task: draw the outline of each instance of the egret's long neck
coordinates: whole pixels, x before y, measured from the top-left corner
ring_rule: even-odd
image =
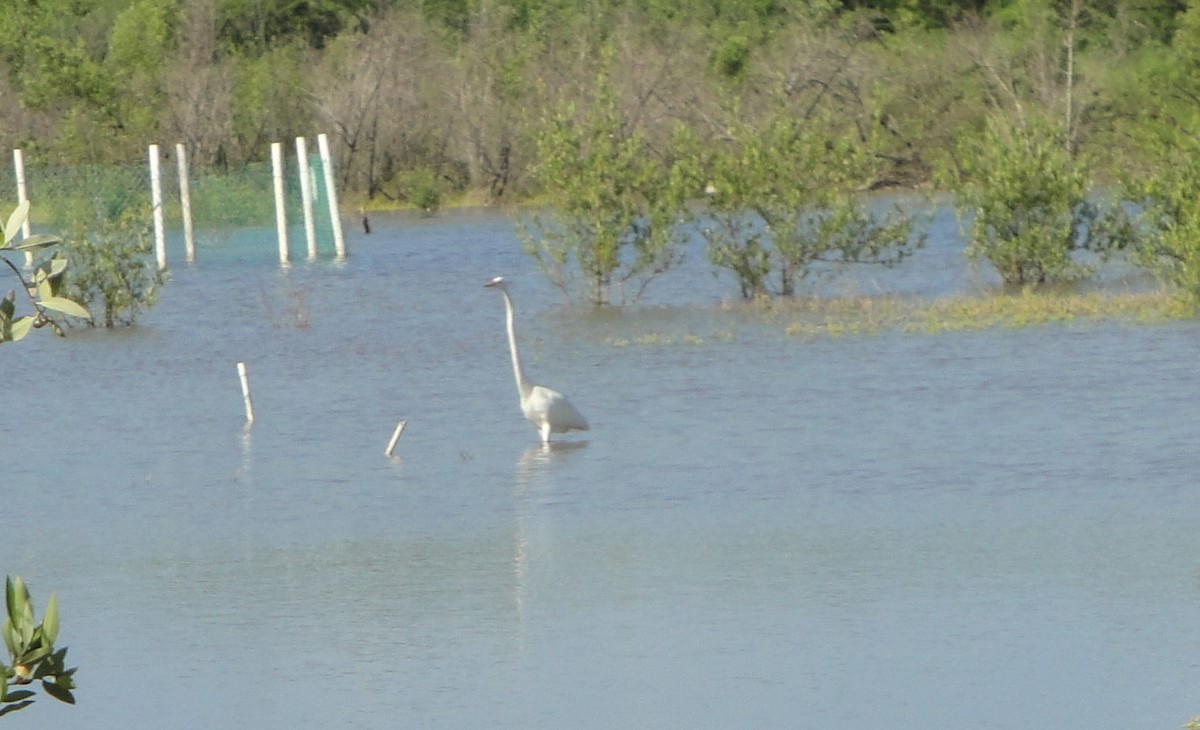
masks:
[[[520,362],[515,335],[514,318],[514,308],[507,290],[501,289],[506,308],[506,324],[514,373],[519,393],[522,399],[527,398],[532,387],[526,382]]]

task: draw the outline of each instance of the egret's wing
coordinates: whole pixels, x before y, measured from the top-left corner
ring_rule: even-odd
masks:
[[[537,413],[549,423],[552,431],[559,432],[571,430],[588,430],[589,426],[586,419],[564,395],[557,391],[543,386],[535,386],[530,398],[531,404],[536,409]]]

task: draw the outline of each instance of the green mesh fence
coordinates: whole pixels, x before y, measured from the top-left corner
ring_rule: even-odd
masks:
[[[118,166],[60,166],[43,164],[26,156],[24,163],[25,192],[32,204],[31,220],[36,228],[48,230],[63,229],[73,216],[84,215],[114,219],[125,214],[144,215],[148,224],[152,216],[152,205],[149,162]],[[235,171],[190,168],[188,183],[191,213],[198,258],[203,256],[205,243],[252,240],[256,237],[230,235],[239,229],[269,229],[270,240],[275,241],[276,219],[272,165],[268,163],[250,163]],[[303,257],[307,251],[298,160],[293,155],[285,157],[283,176],[289,247],[293,258]],[[325,183],[325,169],[318,154],[312,153],[309,157],[313,223],[318,254],[334,254],[334,240]],[[173,148],[162,148],[159,166],[165,228],[169,239],[182,236],[181,192],[178,163]],[[10,160],[6,174],[0,170],[0,215],[6,216],[18,200],[16,177]]]

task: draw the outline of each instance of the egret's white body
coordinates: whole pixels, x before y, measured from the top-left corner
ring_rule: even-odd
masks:
[[[523,414],[538,430],[543,443],[549,443],[550,433],[559,433],[575,430],[589,430],[587,421],[566,396],[554,389],[528,382],[524,376],[517,349],[514,324],[514,308],[503,277],[494,277],[484,287],[498,289],[503,297],[506,309],[506,325],[513,367]]]

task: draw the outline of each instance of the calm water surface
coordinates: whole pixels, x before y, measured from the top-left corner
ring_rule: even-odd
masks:
[[[79,669],[78,707],[46,701],[4,721],[16,728],[482,728],[1176,728],[1200,711],[1200,495],[1197,490],[1199,325],[1190,322],[1151,326],[1109,324],[952,334],[803,339],[718,306],[736,291],[696,254],[637,310],[598,313],[564,306],[519,250],[505,219],[450,215],[434,221],[378,220],[373,236],[351,235],[349,260],[278,267],[268,231],[214,237],[194,267],[176,263],[161,302],[136,330],[37,337],[4,349],[4,571],[24,575],[39,606],[55,590],[63,608],[63,639]],[[481,284],[498,273],[511,278],[525,365],[535,378],[569,393],[594,428],[545,450],[518,411],[498,296]],[[964,263],[952,220],[939,217],[928,247],[901,269],[821,282],[830,291],[953,294],[993,283]],[[247,362],[258,420],[246,430],[235,362]],[[409,420],[394,459],[382,454],[398,420]]]

